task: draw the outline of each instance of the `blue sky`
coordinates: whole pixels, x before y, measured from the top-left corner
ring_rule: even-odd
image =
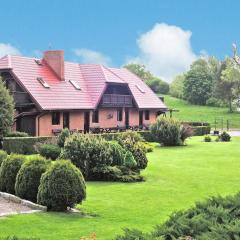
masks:
[[[92,62],[102,63],[114,66],[120,66],[125,63],[133,61],[145,64],[151,71],[169,81],[179,72],[186,70],[192,61],[202,54],[214,55],[220,58],[231,54],[231,44],[234,42],[238,43],[240,38],[239,23],[238,17],[240,8],[240,1],[234,0],[230,1],[204,0],[199,1],[189,0],[105,0],[74,0],[62,1],[50,0],[30,1],[25,0],[17,1],[1,1],[0,22],[0,55],[7,53],[15,53],[30,56],[39,56],[42,51],[49,49],[65,49],[65,59],[72,61],[78,61],[83,63]]]

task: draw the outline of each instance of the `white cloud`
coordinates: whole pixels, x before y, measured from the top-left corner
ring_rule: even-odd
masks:
[[[73,49],[73,53],[74,52],[76,56],[80,57],[82,63],[94,64],[98,64],[109,65],[111,64],[111,58],[99,52],[88,49],[82,48],[80,49]]]
[[[4,57],[3,56],[8,54],[11,55],[21,55],[21,52],[15,47],[8,43],[7,44],[3,43],[0,43],[0,57]]]
[[[127,60],[128,63],[133,62],[144,64],[149,71],[169,82],[173,80],[174,76],[189,69],[190,64],[197,58],[196,54],[192,50],[190,41],[192,33],[189,31],[184,30],[179,27],[162,23],[161,24],[157,23],[151,30],[143,34],[137,39],[137,43],[140,50],[139,56],[133,57],[129,57]]]

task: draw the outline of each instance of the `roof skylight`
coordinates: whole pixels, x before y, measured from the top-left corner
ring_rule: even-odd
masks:
[[[74,82],[76,81],[70,80],[68,81],[76,88],[74,89],[81,90],[80,85],[79,87],[78,83]]]
[[[45,88],[49,88],[51,87],[47,84],[49,83],[47,83],[42,79],[44,78],[38,77],[37,78],[38,82],[40,82]]]
[[[38,59],[35,59],[35,62],[40,66],[42,66],[42,61]]]
[[[145,93],[145,90],[138,85],[136,85],[137,88],[141,93]]]

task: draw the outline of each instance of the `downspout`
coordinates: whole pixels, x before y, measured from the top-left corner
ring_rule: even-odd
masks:
[[[45,115],[47,114],[44,112],[40,114],[37,116],[38,129],[37,127],[37,136],[39,136],[40,128],[40,123],[39,125],[40,121],[40,118]]]

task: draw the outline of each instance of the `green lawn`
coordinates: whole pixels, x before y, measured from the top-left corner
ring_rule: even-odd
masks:
[[[154,152],[148,155],[149,161],[149,166],[143,173],[148,181],[140,183],[114,183],[92,182],[87,183],[87,199],[81,207],[84,211],[96,216],[82,217],[78,214],[74,215],[61,213],[46,213],[26,215],[21,215],[0,219],[0,237],[15,234],[22,237],[38,237],[45,240],[57,240],[62,239],[71,240],[79,240],[81,236],[88,235],[96,231],[98,240],[105,240],[112,239],[116,234],[121,233],[123,227],[137,228],[147,231],[151,230],[153,226],[164,221],[174,210],[185,209],[193,205],[196,200],[202,200],[209,196],[221,194],[222,195],[233,194],[240,190],[240,147],[240,138],[234,138],[232,142],[228,143],[217,142],[207,143],[202,142],[202,137],[195,137],[188,141],[188,146],[182,147],[163,148],[158,146],[155,147]]]
[[[215,119],[217,120],[217,126],[218,128],[222,128],[222,124],[225,129],[227,125],[227,120],[229,120],[230,126],[230,128],[240,128],[240,114],[239,112],[229,113],[227,108],[212,107],[206,106],[201,106],[189,104],[188,102],[166,95],[165,96],[164,95],[166,104],[169,108],[173,108],[179,110],[179,112],[175,112],[174,111],[173,116],[181,120],[188,121],[196,121],[209,122],[213,125],[211,126],[214,127]]]

